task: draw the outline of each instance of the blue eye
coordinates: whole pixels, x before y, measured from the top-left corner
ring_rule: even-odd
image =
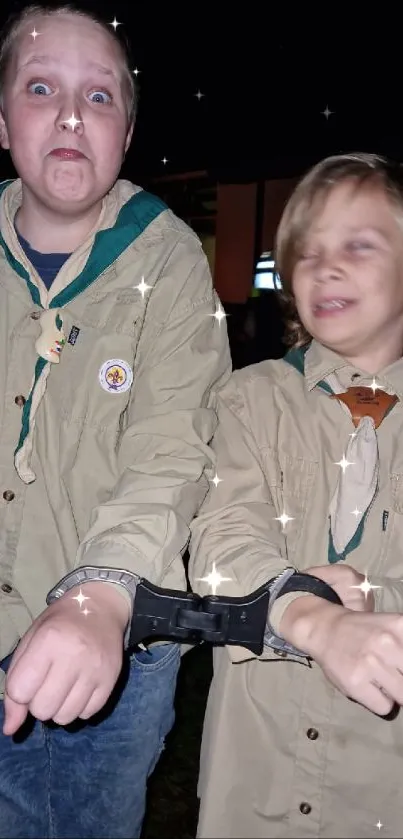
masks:
[[[41,96],[45,95],[45,96],[52,92],[51,91],[50,87],[46,84],[41,82],[36,82],[29,85],[29,90],[36,95],[41,95]]]
[[[103,91],[93,91],[90,95],[91,101],[96,103],[105,104],[106,104],[112,101],[112,98],[107,92]]]

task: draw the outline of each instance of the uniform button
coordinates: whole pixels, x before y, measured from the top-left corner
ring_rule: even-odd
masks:
[[[3,492],[3,499],[8,502],[12,501],[15,497],[15,493],[14,492],[10,490],[7,490]]]
[[[275,654],[282,658],[287,658],[287,654],[285,651],[281,650],[274,650]]]
[[[35,311],[31,313],[31,319],[35,320],[39,320],[41,316],[41,312],[37,311]]]
[[[17,395],[15,398],[15,403],[17,406],[22,408],[25,404],[26,402],[26,398],[22,395]]]
[[[6,583],[5,583],[1,585],[1,590],[5,593],[11,593],[12,591],[12,586]]]
[[[307,737],[311,740],[315,740],[318,738],[319,734],[319,732],[314,728],[309,728],[306,733],[307,733]]]
[[[302,802],[299,808],[301,813],[304,814],[308,814],[311,812],[312,808],[310,804],[306,802]]]

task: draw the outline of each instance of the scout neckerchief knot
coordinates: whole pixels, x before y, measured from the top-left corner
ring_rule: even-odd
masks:
[[[44,309],[41,302],[38,288],[32,281],[27,271],[11,252],[0,234],[0,244],[7,260],[15,272],[24,279],[34,304],[43,309],[39,322],[41,329],[41,333],[35,344],[38,357],[35,367],[31,389],[22,412],[22,427],[14,457],[15,468],[22,481],[27,484],[32,483],[36,477],[30,465],[33,447],[33,436],[37,411],[44,394],[48,377],[52,366],[59,363],[62,352],[66,344],[66,336],[63,329],[63,307],[70,303],[94,283],[167,207],[161,200],[142,190],[133,195],[120,210],[114,226],[97,232],[94,238],[94,243],[83,271],[48,303],[48,309]],[[9,183],[0,184],[0,196]]]
[[[345,461],[352,466],[345,468],[341,468],[335,492],[330,503],[329,514],[330,523],[329,535],[328,561],[332,563],[345,559],[361,542],[365,521],[378,489],[379,464],[378,444],[376,430],[398,400],[397,395],[390,395],[378,388],[374,391],[366,387],[352,387],[345,391],[334,373],[316,385],[328,394],[330,398],[337,399],[350,415],[356,430],[350,436],[344,453]],[[306,348],[291,350],[284,359],[304,375]]]

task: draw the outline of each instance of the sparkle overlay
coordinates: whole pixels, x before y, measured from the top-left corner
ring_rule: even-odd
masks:
[[[166,159],[165,155],[161,162],[164,164],[162,165],[166,165],[169,162],[167,158]]]
[[[329,111],[329,107],[327,104],[326,107],[323,112],[321,112],[322,114],[326,119],[328,122],[329,117],[335,113],[330,110]]]
[[[210,482],[214,484],[216,488],[218,487],[219,483],[221,483],[223,479],[219,478],[218,474],[216,473],[214,477],[215,478],[210,479],[209,478]]]
[[[355,463],[347,461],[345,457],[345,453],[340,461],[334,464],[337,465],[341,467],[343,471],[343,475],[350,464],[351,465],[355,465],[353,464]]]
[[[356,588],[361,590],[363,592],[365,599],[366,600],[370,591],[374,590],[375,589],[380,589],[383,587],[381,586],[372,585],[369,580],[366,573],[365,577],[364,582],[358,585],[351,586],[352,588]]]
[[[82,607],[84,602],[88,600],[90,600],[90,598],[84,595],[80,586],[79,594],[73,597],[72,599],[77,601],[79,603],[80,611],[84,616],[86,616],[91,613],[89,611],[86,606],[84,609]]]
[[[221,305],[221,303],[219,303],[214,314],[208,316],[215,318],[219,324],[220,326],[223,319],[224,320],[227,316],[224,310]]]
[[[219,571],[217,571],[215,563],[213,563],[213,569],[206,577],[202,578],[198,578],[197,577],[198,581],[205,582],[211,587],[212,594],[216,595],[219,585],[223,582],[227,581],[231,581],[231,578],[227,578],[222,576]]]
[[[275,520],[280,522],[282,526],[282,530],[284,531],[286,526],[288,522],[293,521],[294,519],[286,514],[285,510],[283,510],[283,512],[280,516],[275,518]]]
[[[137,77],[141,71],[136,67],[133,71],[132,71],[135,76]]]
[[[142,276],[141,283],[140,283],[136,286],[132,287],[139,291],[141,295],[143,300],[144,300],[145,294],[148,290],[149,291],[152,287],[146,284],[144,280],[144,276]]]
[[[383,826],[384,826],[380,821],[379,819],[377,823],[375,826],[380,831]]]
[[[63,124],[67,124],[72,130],[74,132],[76,127],[78,124],[82,124],[82,121],[77,119],[75,116],[74,112],[73,112],[71,117],[67,120],[63,121]]]
[[[199,103],[204,96],[204,95],[199,89],[194,95],[194,96],[198,99]]]
[[[117,21],[116,16],[115,16],[113,21],[112,21],[110,25],[113,27],[115,32],[118,26],[122,24],[121,23]]]
[[[33,32],[30,33],[34,41],[36,40],[36,38],[42,33],[37,32],[35,26]]]

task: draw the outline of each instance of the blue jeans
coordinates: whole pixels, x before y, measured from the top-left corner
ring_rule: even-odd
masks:
[[[170,644],[151,648],[150,653],[140,651],[127,659],[115,691],[103,710],[89,721],[79,721],[67,727],[41,723],[31,718],[13,738],[0,734],[0,836],[4,839],[136,839],[140,835],[145,809],[147,779],[155,767],[164,745],[164,739],[174,723],[174,700],[176,681],[180,663],[180,653],[178,645]],[[4,703],[0,700],[0,730],[3,724]]]

